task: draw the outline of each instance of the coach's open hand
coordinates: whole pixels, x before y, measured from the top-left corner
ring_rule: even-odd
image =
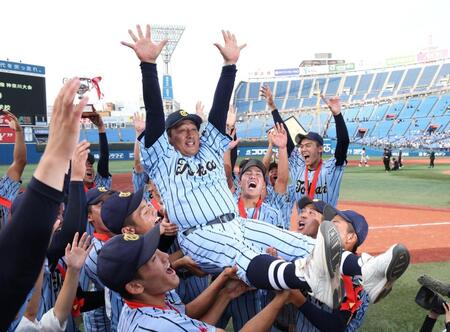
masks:
[[[168,41],[164,40],[158,43],[154,43],[151,39],[151,28],[149,24],[146,25],[146,32],[145,37],[143,33],[140,25],[136,25],[136,27],[138,38],[135,34],[130,28],[128,31],[129,35],[133,40],[135,44],[122,41],[121,44],[125,46],[129,47],[134,50],[137,56],[142,62],[155,63],[159,55],[164,47]]]
[[[222,30],[222,34],[224,39],[224,46],[217,43],[214,44],[219,50],[222,55],[224,59],[224,65],[231,65],[236,64],[238,60],[240,55],[240,51],[247,45],[245,44],[238,46],[237,41],[235,35],[227,31]]]

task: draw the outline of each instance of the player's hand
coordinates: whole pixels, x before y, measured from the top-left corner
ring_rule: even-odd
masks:
[[[188,270],[193,274],[197,276],[204,276],[208,274],[203,271],[200,268],[190,256],[185,256],[183,257],[178,259],[171,264],[172,268],[175,269],[184,268]]]
[[[236,266],[226,268],[219,274],[218,278],[222,278],[223,280],[234,279],[238,279],[238,278],[236,274],[238,270],[237,266],[235,265]]]
[[[272,147],[273,145],[273,129],[271,130],[267,133],[268,143],[268,147]]]
[[[306,297],[300,291],[296,289],[293,289],[289,291],[289,295],[286,301],[286,304],[292,304],[298,308],[300,308],[305,302],[306,304]]]
[[[105,128],[101,115],[98,113],[94,113],[94,114],[89,116],[88,119],[98,128],[99,132],[105,133],[104,132],[106,131]]]
[[[287,143],[287,133],[284,127],[281,123],[276,123],[272,135],[272,143],[277,146],[277,147],[282,148],[286,147]]]
[[[240,140],[239,138],[234,139],[235,134],[236,132],[236,128],[233,128],[229,134],[230,138],[231,136],[233,140],[229,143],[228,148],[230,150],[234,149],[238,144],[239,144]]]
[[[78,143],[72,157],[71,170],[71,181],[83,181],[86,171],[86,162],[88,155],[90,151],[89,146],[90,148],[90,143],[86,141],[81,141],[83,142]]]
[[[341,97],[337,96],[327,99],[322,95],[321,96],[322,100],[326,103],[333,115],[335,116],[341,113],[341,105],[340,98]]]
[[[234,299],[237,298],[246,292],[251,290],[252,288],[245,283],[241,280],[237,280],[233,279],[234,280],[228,280],[224,286],[224,290],[227,295],[230,299]]]
[[[163,48],[167,44],[168,40],[164,40],[158,43],[154,43],[151,38],[151,28],[148,23],[146,26],[146,32],[144,36],[140,25],[136,25],[137,37],[133,31],[129,28],[128,32],[134,43],[130,43],[122,41],[121,44],[130,48],[134,50],[137,56],[142,62],[155,63]]]
[[[445,323],[450,322],[450,304],[448,302],[444,302],[443,305],[445,312]]]
[[[133,116],[133,124],[135,129],[136,135],[137,136],[138,136],[143,132],[144,132],[146,125],[145,120],[145,116],[144,114],[139,112],[135,112]]]
[[[80,240],[78,231],[74,236],[72,244],[67,244],[65,251],[66,263],[68,267],[73,269],[79,272],[83,266],[90,249],[92,248],[93,244],[91,244],[91,239],[85,231],[82,236]]]
[[[197,101],[196,106],[196,114],[203,120],[201,121],[206,121],[206,116],[204,112],[205,105],[200,101]]]
[[[14,114],[7,110],[3,110],[3,111],[7,117],[7,118],[9,121],[8,123],[9,127],[17,132],[21,132],[22,130],[22,128],[17,118]]]
[[[272,93],[269,87],[264,85],[264,86],[261,87],[260,92],[260,96],[262,96],[266,101],[270,109],[272,110],[276,109],[276,106],[274,102]]]
[[[178,231],[178,226],[175,224],[169,222],[168,219],[165,218],[164,217],[160,223],[160,233],[161,235],[172,236],[176,236]]]
[[[233,137],[231,134],[231,131],[236,128],[235,127],[236,122],[237,118],[235,106],[231,105],[230,104],[227,116],[226,125],[226,133]]]
[[[240,51],[247,45],[245,44],[238,46],[237,41],[235,35],[227,31],[222,30],[223,40],[224,38],[224,44],[223,46],[218,43],[214,44],[218,49],[223,57],[225,65],[229,65],[236,64],[238,60],[240,55]]]
[[[80,122],[82,111],[87,103],[88,99],[86,96],[76,105],[74,103],[74,99],[80,85],[80,82],[78,78],[74,78],[69,80],[66,82],[56,98],[53,105],[53,110],[47,146],[43,155],[51,156],[52,160],[61,160],[63,165],[67,163],[71,158],[79,140]]]

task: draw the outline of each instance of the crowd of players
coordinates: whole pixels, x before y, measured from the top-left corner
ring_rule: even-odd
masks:
[[[3,300],[0,306],[0,331],[77,331],[82,318],[84,331],[212,331],[225,329],[231,319],[235,331],[354,331],[360,327],[370,304],[382,300],[409,265],[409,252],[402,244],[394,244],[377,257],[356,252],[368,235],[368,222],[356,211],[336,209],[340,186],[345,168],[349,140],[338,97],[325,100],[335,119],[338,144],[333,158],[322,160],[323,138],[313,132],[291,138],[273,100],[271,90],[263,86],[261,93],[271,109],[275,125],[268,142],[278,148],[278,161],[272,161],[270,148],[263,161],[249,159],[235,167],[239,138],[235,128],[236,114],[229,106],[236,73],[236,64],[245,45],[238,45],[235,35],[222,31],[224,44],[215,44],[224,61],[211,110],[206,120],[201,103],[197,105],[197,115],[179,109],[165,119],[155,62],[166,42],[153,43],[149,25],[144,32],[138,25],[135,32],[128,30],[133,42],[121,42],[134,51],[141,63],[146,116],[135,114],[134,121],[136,131],[135,158],[132,176],[134,192],[114,192],[108,166],[108,144],[101,116],[90,118],[99,131],[100,155],[96,173],[88,142],[79,142],[79,122],[86,98],[74,105],[74,98],[80,83],[78,79],[68,80],[55,100],[47,147],[26,190],[19,195],[20,178],[26,163],[26,154],[20,125],[14,115],[9,114],[10,124],[16,131],[14,162],[1,179],[1,204],[0,259],[2,263],[0,295]],[[289,231],[293,208],[298,210],[297,232]]]

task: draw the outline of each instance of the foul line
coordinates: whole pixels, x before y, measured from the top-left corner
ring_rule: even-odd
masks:
[[[450,221],[448,222],[440,222],[432,223],[414,224],[395,225],[383,226],[374,226],[368,228],[371,230],[377,229],[396,228],[401,228],[416,227],[431,226],[450,225]]]

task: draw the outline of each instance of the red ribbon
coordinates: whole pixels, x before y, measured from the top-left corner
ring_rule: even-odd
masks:
[[[110,236],[106,235],[107,234],[102,234],[94,232],[93,235],[95,238],[101,241],[106,242],[110,239]]]
[[[312,185],[311,183],[311,187],[309,187],[308,172],[308,168],[306,165],[305,172],[305,188],[306,192],[305,192],[312,200],[314,197],[315,191],[319,176],[322,164],[322,160],[320,160],[317,168],[314,175]]]
[[[0,197],[0,205],[5,207],[9,209],[11,209],[12,202],[9,200],[1,196]]]
[[[132,309],[136,309],[138,308],[147,307],[156,308],[162,310],[166,310],[170,309],[174,310],[179,313],[179,312],[176,308],[172,306],[169,303],[165,302],[166,306],[159,306],[147,304],[141,302],[125,300],[124,298],[124,302]]]
[[[356,312],[363,302],[359,298],[358,300],[358,295],[364,287],[360,286],[354,287],[352,280],[352,278],[353,277],[341,275],[342,278],[344,283],[344,287],[346,294],[346,301],[342,302],[340,310],[350,311],[352,314]]]
[[[258,219],[259,215],[261,206],[263,202],[261,196],[258,200],[251,219],[259,220]],[[240,197],[238,201],[239,215],[244,218],[247,218],[247,213],[244,206],[244,202]]]
[[[99,83],[102,79],[102,77],[98,76],[99,77],[95,77],[91,79],[91,80],[93,84],[96,89],[97,93],[99,99],[101,99],[102,95],[100,88]]]

